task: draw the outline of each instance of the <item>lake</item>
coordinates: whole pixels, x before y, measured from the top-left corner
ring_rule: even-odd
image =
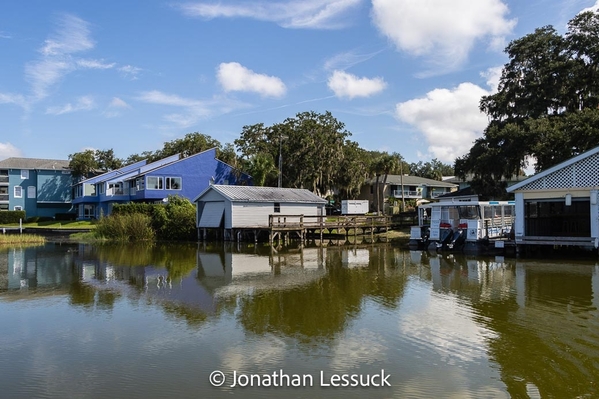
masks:
[[[599,397],[599,264],[596,259],[521,259],[497,257],[482,257],[403,250],[387,244],[284,249],[278,252],[265,247],[251,247],[234,244],[149,246],[122,246],[52,243],[38,247],[0,249],[0,398],[175,398],[230,397],[235,394],[250,398],[304,397],[368,398],[575,398]]]

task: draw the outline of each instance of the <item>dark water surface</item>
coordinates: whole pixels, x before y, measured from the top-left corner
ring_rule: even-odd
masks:
[[[266,248],[171,246],[167,247],[105,246],[51,244],[41,247],[0,249],[0,398],[180,398],[229,397],[233,394],[249,398],[308,397],[367,398],[591,398],[599,396],[599,263],[595,260],[528,260],[439,254],[401,250],[385,244],[356,247],[303,248],[274,253]],[[211,374],[218,380],[220,370],[226,379],[222,387],[213,387],[208,380]],[[384,385],[387,380],[391,386],[334,386],[339,385]]]

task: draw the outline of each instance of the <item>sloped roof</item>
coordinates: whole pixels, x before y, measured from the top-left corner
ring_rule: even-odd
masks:
[[[513,192],[517,190],[543,190],[594,187],[599,186],[599,147],[595,148],[556,165],[507,188],[507,192]]]
[[[469,186],[462,189],[449,193],[443,194],[438,196],[437,199],[447,198],[466,197],[471,197],[475,196],[478,197],[478,196],[470,186]]]
[[[455,184],[416,176],[404,175],[402,179],[402,175],[387,175],[386,184],[398,185],[402,184],[402,180],[403,180],[403,185],[419,186],[440,187],[456,187],[459,185]],[[385,175],[379,175],[379,184],[382,184],[385,179]],[[376,184],[376,178],[369,179],[369,184]]]
[[[193,200],[194,202],[201,198],[204,194],[211,190],[216,191],[229,200],[236,202],[266,202],[299,203],[307,203],[326,204],[327,201],[306,189],[284,188],[246,186],[223,185],[211,185]]]
[[[54,170],[69,170],[69,160],[44,159],[32,158],[26,158],[12,157],[4,160],[0,161],[0,169],[31,169]]]

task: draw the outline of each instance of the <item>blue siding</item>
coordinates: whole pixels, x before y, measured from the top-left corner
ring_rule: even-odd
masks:
[[[210,185],[211,181],[215,184],[251,184],[251,178],[243,173],[239,179],[234,169],[225,163],[216,159],[216,149],[212,149],[181,159],[176,156],[169,157],[170,163],[166,163],[164,159],[145,166],[137,172],[121,173],[115,173],[122,175],[124,179],[144,178],[146,182],[144,190],[140,190],[131,195],[130,190],[130,180],[122,181],[123,195],[107,195],[108,191],[107,186],[105,192],[94,197],[88,196],[78,198],[73,200],[73,204],[95,204],[95,218],[101,214],[106,215],[110,213],[112,204],[134,201],[146,201],[153,202],[162,200],[170,195],[179,195],[192,201],[196,197]],[[181,178],[181,189],[166,189],[166,181],[168,177]],[[156,177],[162,179],[162,189],[148,189],[147,177]],[[113,173],[110,179],[105,179],[104,182],[117,182]]]

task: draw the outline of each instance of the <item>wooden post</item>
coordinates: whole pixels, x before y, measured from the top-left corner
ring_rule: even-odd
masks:
[[[321,245],[323,241],[323,237],[324,221],[324,217],[322,214],[320,217],[320,241]]]

